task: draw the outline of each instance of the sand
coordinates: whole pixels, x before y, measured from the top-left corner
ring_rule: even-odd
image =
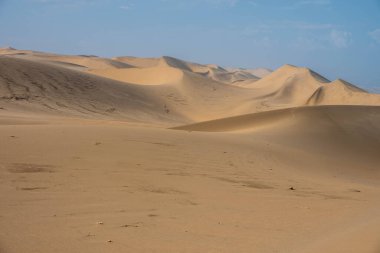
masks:
[[[380,96],[369,93],[343,80],[330,81],[309,69],[286,65],[262,77],[245,75],[244,86],[232,81],[241,70],[232,70],[213,65],[191,63],[169,57],[149,58],[119,57],[108,59],[91,56],[67,56],[22,50],[1,49],[0,61],[0,252],[12,253],[83,252],[307,252],[362,252],[375,253],[380,251],[380,187],[379,153],[380,147]]]

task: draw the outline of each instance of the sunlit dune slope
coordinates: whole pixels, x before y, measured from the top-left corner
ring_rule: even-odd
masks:
[[[20,113],[33,112],[37,114],[45,113],[58,116],[74,116],[96,118],[102,119],[106,118],[143,121],[150,122],[180,121],[181,117],[174,112],[168,113],[164,107],[165,102],[160,100],[157,96],[139,86],[129,85],[111,80],[64,68],[38,62],[20,59],[5,57],[0,57],[0,102],[2,109],[2,113],[5,113],[14,111]]]

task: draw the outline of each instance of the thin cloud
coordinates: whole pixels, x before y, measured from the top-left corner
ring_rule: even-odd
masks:
[[[110,0],[27,0],[33,3],[40,4],[62,5],[78,6],[83,5],[93,5],[108,4],[112,4],[112,1]]]
[[[126,4],[119,7],[119,8],[123,10],[128,11],[132,9],[133,8],[133,4]]]
[[[337,25],[325,23],[311,23],[299,21],[290,21],[282,20],[284,21],[279,21],[267,23],[263,23],[249,26],[244,28],[243,31],[246,35],[249,34],[255,34],[261,32],[271,33],[276,30],[294,30],[307,31],[326,30],[330,31],[332,29],[337,29],[338,27]]]
[[[313,37],[308,36],[308,37],[299,36],[292,42],[291,47],[295,48],[298,50],[300,49],[304,51],[313,51],[317,50],[326,49],[326,44],[323,38],[315,37],[317,36]]]
[[[329,0],[305,0],[297,2],[298,5],[330,5],[331,3],[331,1]]]
[[[303,1],[298,1],[294,2],[294,4],[287,6],[286,9],[296,9],[308,6],[323,7],[328,7],[331,5],[331,1],[329,0],[301,0]]]
[[[33,2],[39,4],[44,4],[61,5],[74,5],[76,6],[88,4],[100,3],[102,1],[98,0],[30,0]]]
[[[332,30],[330,33],[330,40],[333,45],[338,48],[347,48],[351,42],[352,33],[346,31]]]
[[[195,0],[191,1],[183,0],[161,0],[161,2],[175,4],[181,4],[179,5],[186,4],[204,4],[216,6],[224,6],[233,7],[237,5],[240,1],[241,0]]]
[[[337,27],[337,25],[328,23],[311,23],[299,21],[300,22],[287,22],[287,25],[295,29],[302,30],[329,30]]]
[[[380,44],[380,29],[377,29],[373,31],[368,33],[370,37],[378,43]]]
[[[211,3],[209,4],[224,5],[233,6],[238,5],[236,4],[240,1],[238,0],[203,0],[206,2]]]

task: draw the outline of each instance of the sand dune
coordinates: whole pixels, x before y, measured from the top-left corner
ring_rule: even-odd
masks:
[[[176,83],[181,82],[182,77],[183,73],[179,69],[167,66],[156,66],[158,67],[145,68],[141,69],[139,68],[117,69],[112,69],[96,70],[90,71],[90,73],[104,77],[124,82],[136,84],[151,85],[172,84]]]
[[[192,124],[173,128],[179,130],[193,131],[220,132],[231,131],[244,133],[266,131],[271,133],[271,135],[287,135],[288,141],[293,142],[290,146],[309,139],[312,144],[309,149],[326,150],[335,145],[340,145],[339,150],[353,149],[356,155],[366,154],[367,155],[371,154],[376,161],[380,147],[380,107],[376,106],[318,106],[316,107],[304,107],[285,109],[251,114]],[[320,144],[326,145],[323,149],[315,145]]]
[[[353,85],[343,80],[339,79],[332,82],[328,85],[318,88],[314,93],[308,100],[308,104],[317,105],[332,105],[336,104],[357,105],[380,105],[380,98],[379,94],[370,94],[364,90]]]
[[[177,130],[215,132],[221,132],[232,131],[237,133],[246,134],[252,133],[270,135],[273,140],[285,145],[297,147],[302,146],[303,149],[311,152],[328,153],[331,149],[338,150],[343,153],[354,155],[357,160],[359,156],[366,157],[365,164],[363,164],[361,170],[366,167],[376,166],[378,159],[378,152],[380,149],[380,106],[318,106],[316,107],[302,107],[278,110],[251,114],[192,124],[173,128]],[[380,177],[380,169],[373,172]],[[369,161],[375,161],[372,165]]]
[[[162,122],[173,120],[180,122],[181,116],[177,115],[174,111],[168,114],[165,108],[165,102],[139,86],[129,85],[98,77],[84,73],[42,63],[38,62],[21,59],[5,57],[0,57],[0,89],[1,97],[0,104],[2,108],[2,112],[8,114],[15,112],[19,114],[31,113],[40,114],[46,114],[60,116],[72,116],[90,118],[117,119],[133,120],[149,122],[150,121]]]
[[[0,53],[0,252],[12,253],[85,252],[250,252],[331,253],[352,252],[379,253],[380,169],[380,95],[370,93],[344,80],[330,81],[310,69],[286,65],[272,72],[266,69],[249,70],[237,68],[225,68],[212,64],[198,64],[166,56],[158,58],[117,57],[110,59],[93,56],[73,56],[5,48]]]
[[[245,85],[245,87],[255,89],[264,96],[272,95],[270,96],[281,103],[290,103],[296,105],[303,105],[308,98],[314,93],[314,91],[329,81],[325,78],[306,68],[300,68],[290,65],[285,65],[256,82],[251,83],[251,85]]]
[[[197,74],[187,73],[187,77],[183,78],[184,73],[180,70],[170,67],[159,67],[152,69],[121,69],[121,72],[116,69],[108,69],[109,73],[133,73],[128,80],[120,79],[124,81],[134,81],[133,77],[142,84],[144,80],[146,84],[171,83],[175,85],[165,85],[159,88],[131,84],[123,82],[119,82],[89,74],[87,71],[75,71],[59,66],[48,64],[44,62],[8,57],[0,57],[0,64],[2,65],[0,78],[1,100],[2,113],[14,113],[33,112],[39,114],[86,117],[94,118],[123,119],[151,122],[160,121],[164,123],[169,119],[179,122],[187,122],[193,120],[205,120],[215,117],[234,114],[229,110],[237,100],[227,101],[225,106],[220,107],[213,99],[220,100],[231,95],[227,93],[235,94],[235,99],[240,99],[237,94],[242,94],[239,89],[210,81]],[[161,80],[154,74],[161,74]],[[210,95],[211,90],[214,94]]]
[[[132,66],[125,63],[122,63],[118,61],[96,57],[88,56],[89,57],[77,56],[57,56],[53,57],[50,57],[49,61],[58,62],[63,62],[70,63],[78,65],[83,66],[90,70],[93,69],[114,69],[131,68]]]
[[[205,120],[249,112],[249,106],[241,111],[235,108],[238,103],[253,96],[253,92],[247,92],[241,89],[211,80],[195,73],[168,66],[164,62],[160,66],[149,68],[113,68],[105,70],[100,69],[91,71],[75,69],[76,71],[38,59],[13,57],[5,56],[0,59],[2,64],[0,85],[2,101],[0,101],[4,113],[18,112],[16,113],[31,112],[42,114],[97,118],[138,120],[136,121],[153,122],[161,121],[165,125],[168,119],[177,122],[185,122]],[[113,79],[118,79],[124,82],[118,82],[110,79],[102,78],[110,74]],[[101,73],[101,77],[91,74],[95,72]],[[161,87],[152,87],[159,83]]]
[[[258,80],[259,78],[248,72],[242,71],[229,71],[215,64],[211,64],[203,65],[184,61],[170,57],[163,57],[160,62],[162,66],[163,65],[172,67],[199,74],[208,78],[215,81],[228,84],[232,84],[236,82],[247,80]]]
[[[147,58],[125,57],[117,57],[113,59],[133,66],[137,68],[146,68],[151,70],[157,67],[170,67],[182,70],[199,74],[215,81],[230,84],[241,81],[250,80],[256,80],[260,79],[249,71],[244,70],[240,69],[236,69],[229,71],[217,65],[213,64],[208,64],[204,65],[185,61],[181,60],[168,56],[164,56],[160,58]],[[112,78],[113,74],[105,74],[105,77]],[[115,74],[115,76],[120,76],[120,74]],[[103,74],[98,72],[97,74],[101,75]],[[261,73],[260,70],[257,71]]]
[[[253,89],[267,99],[268,103],[275,104],[280,104],[292,106],[313,105],[380,105],[380,96],[377,94],[370,94],[364,90],[359,88],[352,84],[340,79],[331,82],[324,77],[309,69],[296,67],[291,65],[285,65],[263,78],[257,81],[252,81],[248,80],[240,85],[241,87]]]
[[[154,67],[155,66],[158,64],[159,58],[143,58],[128,56],[125,56],[121,57],[116,57],[112,59],[114,60],[125,63],[132,66],[140,68]]]
[[[248,80],[252,82],[258,80],[259,78],[249,73],[243,71],[239,71],[229,72],[223,69],[213,69],[211,67],[205,75],[211,79],[217,81],[229,84],[235,84],[235,85],[240,82],[246,81]]]
[[[107,59],[90,56],[63,56],[47,53],[10,49],[2,49],[3,72],[10,71],[12,77],[3,76],[11,80],[2,82],[3,98],[13,99],[19,102],[8,104],[9,108],[18,107],[28,110],[46,112],[62,112],[76,115],[97,114],[113,118],[135,118],[141,108],[145,108],[143,114],[151,110],[150,115],[167,114],[164,118],[172,118],[178,122],[203,121],[257,112],[309,105],[380,105],[380,95],[368,93],[342,80],[330,81],[309,69],[286,65],[261,79],[245,72],[238,71],[230,72],[216,65],[203,65],[184,61],[170,57],[152,58],[147,59],[126,57]],[[26,88],[21,85],[8,86],[19,78]],[[51,88],[44,87],[52,75]],[[23,71],[17,71],[17,60],[23,67]],[[124,96],[133,97],[133,101],[120,99]],[[145,121],[156,121],[157,117],[153,116],[152,120],[145,116]],[[60,73],[59,79],[50,73],[51,72]],[[37,68],[25,66],[36,63]],[[126,116],[134,110],[133,117]],[[116,90],[111,95],[109,90]],[[84,95],[82,89],[87,90]],[[93,95],[88,94],[90,89]],[[77,102],[71,103],[74,98]],[[77,105],[70,109],[72,104]]]
[[[227,71],[234,72],[239,71],[252,74],[253,75],[259,78],[262,78],[268,75],[273,72],[273,70],[266,68],[247,69],[241,68],[226,68]]]
[[[178,130],[197,131],[215,132],[232,131],[254,131],[259,128],[274,126],[278,127],[282,123],[289,123],[299,125],[299,121],[311,122],[316,121],[327,122],[335,124],[335,126],[342,129],[345,127],[344,122],[350,121],[348,122],[358,121],[358,125],[363,124],[363,118],[368,120],[369,127],[375,127],[375,133],[379,130],[380,124],[380,106],[314,106],[312,107],[301,107],[285,109],[249,114],[197,123],[173,128]]]
[[[98,56],[88,56],[84,55],[80,56],[62,55],[34,51],[26,50],[18,50],[11,48],[4,48],[0,50],[0,55],[6,55],[28,60],[44,62],[45,63],[49,63],[64,67],[72,68],[80,70],[94,69],[127,68],[132,67],[132,65],[118,61],[110,59],[97,57]]]

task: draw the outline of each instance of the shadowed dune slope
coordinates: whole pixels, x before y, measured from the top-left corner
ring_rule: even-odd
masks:
[[[253,131],[261,127],[280,127],[285,124],[288,125],[302,123],[308,121],[312,129],[320,124],[313,124],[319,122],[323,125],[327,124],[334,125],[342,129],[346,129],[364,124],[369,129],[373,129],[380,141],[380,106],[316,106],[314,107],[304,107],[292,108],[249,114],[226,118],[197,123],[173,128],[179,130],[214,132],[237,131]]]
[[[380,178],[380,170],[372,171],[380,161],[379,155],[380,145],[380,107],[376,106],[317,106],[315,107],[303,107],[278,110],[245,115],[204,122],[172,128],[178,130],[212,132],[228,132],[232,134],[241,135],[254,139],[259,136],[263,136],[284,147],[284,149],[296,149],[311,154],[323,154],[327,157],[338,159],[348,160],[358,165],[354,168],[359,175],[361,169],[367,169],[371,171]]]

